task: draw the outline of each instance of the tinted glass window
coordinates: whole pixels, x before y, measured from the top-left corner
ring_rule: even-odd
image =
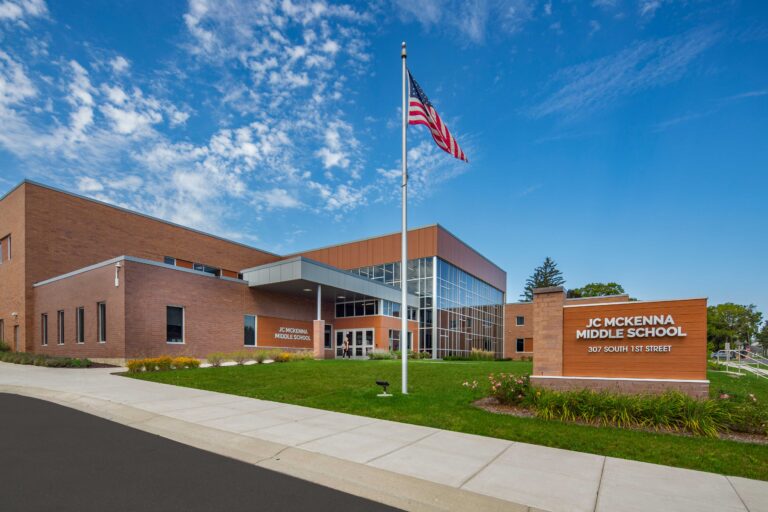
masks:
[[[244,315],[244,345],[249,346],[255,346],[256,344],[255,336],[256,320],[255,316],[249,315]]]
[[[183,320],[184,316],[182,307],[168,306],[167,309],[167,343],[183,343]]]

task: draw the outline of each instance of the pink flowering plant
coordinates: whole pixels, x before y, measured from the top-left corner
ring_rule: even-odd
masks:
[[[488,377],[490,388],[490,395],[498,400],[499,403],[510,405],[521,405],[530,401],[531,395],[531,390],[530,379],[528,375],[521,376],[513,374],[503,373],[495,374],[491,373]]]

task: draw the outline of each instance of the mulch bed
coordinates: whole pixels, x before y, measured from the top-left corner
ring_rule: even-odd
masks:
[[[535,412],[529,409],[499,403],[494,397],[486,397],[472,403],[473,406],[491,413],[527,418],[531,418],[536,417]],[[737,432],[728,432],[717,435],[720,439],[746,443],[761,444],[768,444],[768,436],[763,435]],[[695,437],[691,433],[665,429],[661,429],[622,427],[612,427],[654,433],[662,433],[688,437]],[[568,422],[582,425],[593,426],[598,426],[587,422],[579,421],[575,422]],[[612,428],[609,426],[599,426],[603,428]]]

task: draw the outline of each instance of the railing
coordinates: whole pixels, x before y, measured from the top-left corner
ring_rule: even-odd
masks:
[[[715,354],[713,358],[725,366],[730,369],[736,369],[738,374],[750,373],[759,377],[768,379],[768,359],[759,355],[738,350],[721,350]]]

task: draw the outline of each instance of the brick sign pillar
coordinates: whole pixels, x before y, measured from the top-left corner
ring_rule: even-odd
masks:
[[[533,363],[533,375],[561,376],[563,371],[563,309],[565,302],[565,293],[562,286],[557,287],[539,288],[533,290],[533,337],[535,345],[535,353]]]
[[[312,337],[313,341],[313,350],[315,359],[325,359],[325,348],[324,344],[325,328],[325,320],[313,320],[313,333]]]

